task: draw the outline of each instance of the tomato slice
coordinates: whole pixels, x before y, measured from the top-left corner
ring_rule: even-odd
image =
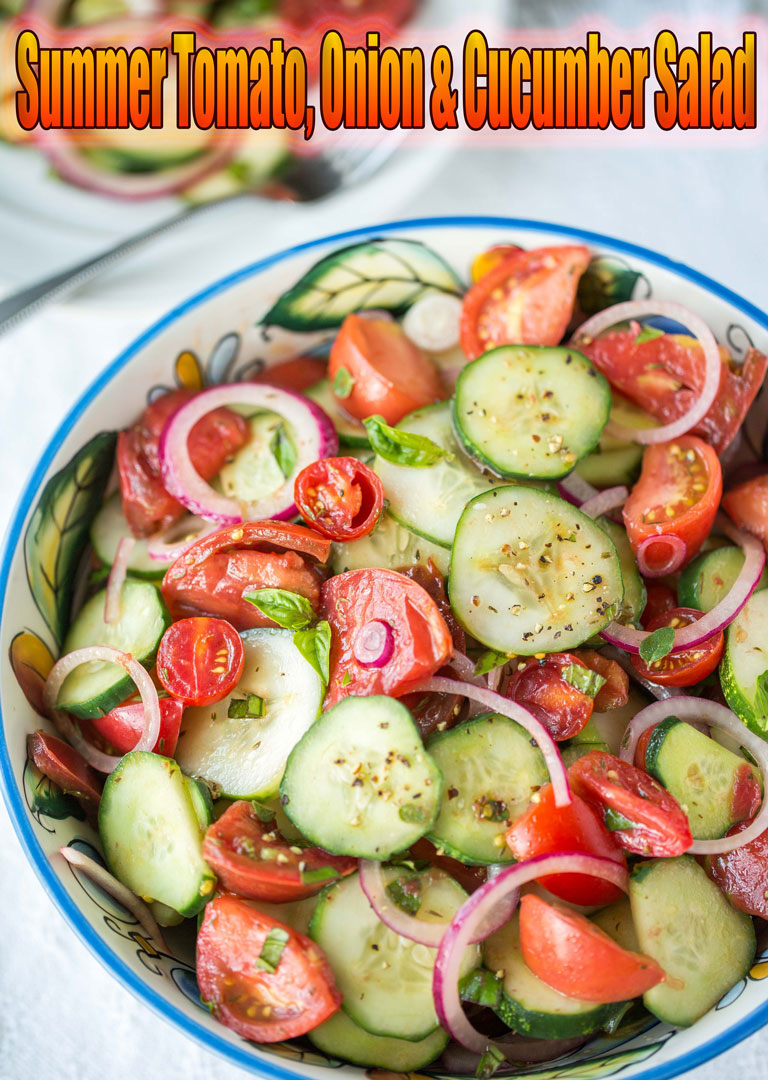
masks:
[[[623,852],[591,806],[575,794],[570,806],[556,807],[552,785],[548,784],[542,788],[524,813],[511,825],[506,834],[507,845],[517,861],[563,851],[578,852],[607,857],[625,866],[626,861]],[[559,898],[580,905],[607,905],[621,898],[622,890],[612,883],[585,874],[558,874],[537,878],[538,883]]]
[[[647,601],[640,620],[643,627],[648,630],[649,624],[659,616],[672,610],[677,607],[677,593],[672,587],[662,582],[654,581],[646,581]]]
[[[751,841],[729,852],[714,856],[707,856],[704,860],[704,867],[709,875],[725,894],[734,907],[748,914],[768,920],[768,890],[765,885],[768,880],[768,830]],[[745,820],[733,826],[726,835],[731,836],[744,831],[752,822]]]
[[[641,329],[636,322],[628,329],[614,330],[579,346],[615,387],[664,424],[672,422],[687,412],[698,397],[704,385],[704,361],[702,347],[696,339],[687,335],[665,334],[635,344]],[[732,442],[765,379],[768,357],[751,348],[740,366],[732,361],[726,348],[721,346],[722,367],[717,397],[709,411],[693,430],[720,454]]]
[[[159,441],[165,424],[180,407],[195,396],[195,391],[180,388],[157,397],[146,409],[136,425],[118,435],[117,458],[123,509],[134,536],[145,537],[167,528],[185,512],[183,506],[166,491],[160,477]],[[249,440],[249,428],[245,419],[229,409],[223,407],[212,411],[197,422],[191,430],[188,441],[190,459],[196,471],[208,481],[219,472],[228,459]]]
[[[304,595],[316,609],[320,598],[320,578],[315,568],[307,564],[303,555],[324,563],[330,555],[330,541],[309,529],[283,522],[264,521],[240,523],[218,531],[198,541],[173,563],[166,573],[161,586],[164,598],[173,619],[200,614],[224,618],[239,630],[275,624],[244,598],[245,594],[263,588],[280,588]],[[289,548],[284,553],[277,553],[274,548]]]
[[[346,317],[331,348],[328,373],[336,390],[345,379],[350,393],[339,399],[339,404],[352,416],[362,420],[374,414],[382,415],[388,424],[395,425],[408,413],[444,398],[446,394],[437,369],[428,356],[414,344],[394,320],[351,314]]]
[[[431,676],[446,663],[453,650],[450,632],[436,604],[421,586],[396,572],[382,569],[360,569],[333,576],[322,586],[320,610],[331,626],[330,679],[326,701],[326,708],[349,695],[362,696],[385,694],[396,697],[406,693],[415,684]],[[367,666],[355,658],[357,637],[370,622],[383,622],[390,628],[392,653],[382,666]]]
[[[602,676],[606,680],[593,700],[593,709],[597,712],[604,712],[625,706],[629,699],[629,676],[617,662],[592,649],[581,648],[573,651],[572,655],[583,663],[591,670]]]
[[[682,687],[692,686],[708,676],[718,666],[724,650],[724,634],[720,632],[694,648],[668,655],[657,661],[647,663],[638,655],[631,655],[632,666],[642,677],[658,685]],[[698,621],[704,613],[691,608],[677,607],[658,615],[648,623],[646,628],[650,633],[663,627],[681,628]]]
[[[568,768],[572,790],[596,808],[612,831],[617,842],[627,851],[648,856],[675,856],[685,853],[693,842],[689,822],[684,812],[672,795],[645,772],[607,752],[591,751]]]
[[[686,544],[685,562],[690,561],[710,534],[722,493],[722,470],[717,454],[709,445],[693,435],[686,435],[676,440],[647,447],[644,453],[641,474],[624,507],[623,517],[629,540],[636,554],[642,541],[653,536],[676,536]],[[669,554],[665,550],[661,555],[665,560]],[[653,552],[646,556],[650,561]]]
[[[142,733],[144,717],[144,705],[140,702],[132,702],[128,700],[102,716],[91,717],[90,724],[120,753],[128,753],[135,747]],[[163,697],[159,699],[161,721],[158,739],[152,752],[169,757],[173,757],[176,749],[184,707],[183,703],[174,697]]]
[[[327,361],[319,357],[311,356],[300,356],[269,367],[252,377],[248,381],[266,384],[301,393],[323,379],[327,374]]]
[[[244,663],[244,650],[241,638],[233,626],[225,620],[207,617],[191,617],[174,623],[164,632],[157,654],[157,677],[167,692],[187,705],[202,706],[219,701],[230,694],[240,679]]]
[[[232,895],[219,895],[207,905],[197,938],[196,971],[202,999],[221,1022],[244,1038],[260,1043],[278,1042],[305,1034],[329,1018],[340,1007],[341,997],[335,985],[332,971],[322,951],[310,939],[261,912],[251,902]],[[262,953],[268,938],[272,946],[262,958]]]
[[[370,468],[354,457],[337,457],[317,461],[303,469],[296,479],[294,489],[295,502],[302,516],[316,531],[334,541],[346,541],[358,539],[369,534],[379,519],[384,504],[384,490],[381,480]]]
[[[27,749],[30,757],[38,769],[49,779],[58,785],[67,794],[75,796],[89,815],[93,815],[98,809],[101,796],[102,784],[101,777],[74,747],[60,739],[43,731],[38,730],[27,735]]]
[[[468,359],[472,360],[492,348],[506,344],[557,345],[561,340],[571,319],[579,279],[589,263],[590,256],[587,248],[580,245],[568,245],[524,251],[515,250],[486,273],[468,290],[463,301],[460,329],[461,345]]]
[[[572,737],[581,731],[591,716],[594,706],[593,699],[563,679],[563,673],[569,666],[588,667],[579,658],[570,653],[552,653],[540,660],[534,659],[520,662],[507,687],[506,696],[533,711],[547,728],[554,739],[559,742]]]
[[[281,903],[307,898],[315,894],[330,882],[352,873],[357,869],[357,859],[332,855],[316,847],[303,847],[287,842],[272,823],[267,824],[260,820],[251,802],[239,801],[229,806],[222,816],[207,829],[203,844],[203,856],[216,873],[222,888],[250,899]]]
[[[621,1002],[638,997],[665,979],[665,972],[651,957],[625,950],[583,915],[556,904],[550,904],[533,894],[522,896],[520,907],[520,942],[523,959],[533,973],[558,992],[577,999],[599,1003]]]
[[[723,496],[722,503],[723,508],[737,525],[758,537],[768,552],[768,473],[754,478],[731,489]]]

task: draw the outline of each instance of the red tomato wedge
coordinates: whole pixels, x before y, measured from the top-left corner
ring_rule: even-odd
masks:
[[[621,707],[627,704],[629,697],[629,676],[615,660],[610,659],[594,649],[581,648],[573,651],[573,656],[605,679],[605,683],[601,687],[594,699],[593,704],[594,712],[604,712]]]
[[[541,855],[564,851],[579,852],[610,858],[622,865],[626,864],[625,856],[592,807],[575,794],[570,805],[558,808],[555,804],[552,785],[548,784],[541,788],[528,808],[510,827],[506,834],[507,846],[518,861]],[[561,899],[580,905],[607,905],[621,898],[622,890],[612,883],[584,874],[548,875],[538,879],[539,884]]]
[[[321,611],[331,626],[330,679],[325,705],[329,707],[345,697],[384,694],[396,697],[406,693],[413,685],[431,676],[446,663],[454,648],[449,629],[436,604],[422,587],[401,574],[383,569],[352,570],[331,578],[322,586]],[[389,627],[392,647],[390,656],[382,666],[367,666],[356,659],[356,640],[370,622],[383,622]]]
[[[194,390],[180,389],[162,395],[149,404],[136,425],[118,435],[117,459],[123,508],[126,519],[135,536],[144,537],[167,528],[185,512],[184,507],[166,491],[160,478],[159,442],[165,424],[180,407],[196,395]],[[191,461],[198,473],[206,480],[213,478],[221,469],[228,459],[248,441],[249,429],[245,418],[226,408],[218,408],[200,419],[190,432],[188,444]]]
[[[506,344],[557,345],[561,340],[571,319],[579,279],[589,263],[590,254],[581,244],[526,250],[513,251],[484,274],[466,293],[463,303],[460,328],[461,345],[468,359],[472,360],[492,348]]]
[[[230,694],[240,679],[244,663],[244,649],[242,641],[234,627],[225,620],[205,617],[194,617],[175,622],[164,632],[157,654],[156,666],[158,679],[167,691],[186,705],[203,706],[219,701]]]
[[[301,847],[287,842],[272,823],[261,822],[251,802],[239,801],[229,806],[222,816],[207,829],[203,844],[203,856],[216,873],[221,888],[247,898],[275,903],[283,903],[312,896],[329,883],[356,871],[358,859],[332,855],[317,847]]]
[[[684,563],[691,560],[709,535],[718,509],[722,492],[722,470],[717,454],[710,446],[695,436],[686,435],[676,440],[647,447],[644,453],[641,474],[624,506],[623,519],[631,545],[636,554],[642,541],[653,536],[675,536],[684,542],[686,549]],[[661,556],[667,558],[667,550]]]
[[[707,856],[704,861],[706,871],[728,898],[732,905],[740,911],[768,920],[768,830],[751,841],[729,852],[714,856]],[[728,830],[727,836],[736,835],[748,827],[751,821],[743,821]]]
[[[592,714],[594,706],[593,699],[563,679],[563,672],[571,665],[587,668],[586,664],[571,653],[553,653],[540,660],[534,659],[521,662],[508,683],[506,694],[510,699],[532,710],[545,725],[554,739],[560,741],[573,737],[583,729]]]
[[[144,724],[144,705],[140,702],[134,702],[128,701],[114,708],[105,715],[91,718],[90,723],[119,753],[128,753],[135,747],[142,733]],[[161,721],[158,739],[152,752],[169,757],[173,757],[176,749],[184,707],[182,702],[173,697],[162,697],[159,701]]]
[[[198,933],[196,968],[201,997],[217,1019],[246,1039],[261,1043],[278,1042],[305,1034],[329,1018],[340,1006],[341,996],[335,986],[333,974],[323,952],[310,939],[264,914],[249,901],[226,894],[218,896],[208,904]],[[266,954],[261,953],[269,939]]]
[[[262,588],[279,588],[302,594],[317,608],[320,596],[320,578],[315,568],[306,562],[304,556],[324,563],[330,555],[330,541],[309,529],[283,522],[263,521],[242,523],[225,528],[198,541],[173,563],[166,573],[162,585],[163,596],[173,619],[202,614],[226,619],[238,630],[274,624],[255,607],[243,595]],[[289,549],[278,553],[274,548]]]
[[[384,488],[378,476],[359,459],[351,457],[336,457],[317,461],[306,467],[296,478],[294,489],[294,499],[301,515],[316,531],[334,541],[350,541],[368,535],[376,525],[384,505]]]
[[[664,424],[674,421],[690,409],[704,385],[704,364],[702,347],[697,340],[687,335],[665,334],[634,344],[642,328],[635,322],[629,329],[611,331],[580,347],[615,387]],[[710,410],[693,430],[720,454],[732,441],[740,427],[765,378],[768,357],[750,348],[741,366],[732,361],[726,348],[721,346],[722,367],[718,394]]]
[[[723,496],[722,503],[723,508],[737,525],[758,537],[768,552],[768,473],[754,478],[731,489]]]
[[[301,393],[323,379],[327,373],[327,362],[320,357],[308,356],[301,356],[270,366],[252,377],[248,381],[266,384]]]
[[[617,843],[629,852],[649,856],[675,856],[685,853],[694,841],[686,814],[671,794],[645,772],[607,752],[592,751],[576,761],[568,770],[572,790],[595,807],[611,830]]]
[[[50,780],[59,786],[65,793],[77,797],[89,814],[94,814],[98,809],[101,796],[102,781],[99,775],[75,748],[57,737],[39,730],[27,735],[27,751],[35,766]]]
[[[520,905],[520,941],[523,958],[532,972],[558,992],[582,1000],[598,1003],[620,1002],[640,996],[652,987],[665,980],[665,971],[650,957],[623,949],[604,932],[582,915],[559,905],[550,904],[531,893],[522,897]]]
[[[644,678],[658,685],[681,687],[693,686],[708,676],[718,666],[724,650],[724,634],[719,632],[693,649],[668,655],[657,661],[647,663],[638,655],[632,655],[630,659],[636,671]],[[663,612],[647,623],[646,629],[651,632],[664,627],[678,629],[697,621],[703,616],[703,612],[691,608],[676,607],[669,611]]]
[[[339,405],[352,416],[361,420],[375,414],[382,415],[388,424],[395,425],[407,414],[421,407],[443,399],[446,395],[437,369],[431,361],[405,334],[395,320],[350,314],[345,319],[331,348],[328,372],[336,393],[343,381],[347,383],[348,395],[339,398]]]

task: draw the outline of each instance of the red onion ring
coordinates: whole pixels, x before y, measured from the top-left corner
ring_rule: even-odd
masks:
[[[58,729],[96,770],[106,773],[111,773],[122,757],[105,754],[86,740],[70,716],[57,707],[58,694],[67,676],[80,665],[92,661],[101,661],[114,663],[124,668],[134,682],[144,705],[144,727],[140,738],[133,749],[141,751],[152,751],[158,741],[161,719],[157,691],[146,669],[128,654],[106,645],[94,645],[75,650],[62,657],[55,663],[46,680],[43,690],[43,699],[45,706]]]
[[[167,490],[192,513],[207,520],[229,525],[245,520],[290,519],[297,513],[293,495],[294,483],[299,473],[308,465],[317,460],[334,454],[338,448],[338,438],[332,422],[321,408],[304,396],[266,384],[239,383],[215,387],[199,393],[170,417],[162,433],[159,446],[162,479]],[[191,430],[199,419],[218,407],[233,404],[242,404],[279,413],[291,426],[296,438],[296,462],[293,470],[277,491],[253,503],[242,505],[235,500],[215,491],[195,470],[189,456],[187,441]]]
[[[612,645],[608,645],[600,651],[607,658],[615,660],[636,684],[658,700],[667,700],[684,694],[683,688],[665,686],[653,683],[639,674],[626,651]]]
[[[353,657],[363,666],[369,668],[376,668],[383,667],[390,659],[394,650],[394,636],[390,624],[381,619],[374,619],[364,624],[356,634],[353,644]]]
[[[685,560],[687,551],[685,542],[679,537],[674,534],[662,534],[647,537],[639,544],[636,554],[639,571],[646,578],[658,578],[674,572],[680,568]],[[658,556],[650,556],[653,548],[660,550],[664,547],[667,551],[667,558],[663,561],[658,561]]]
[[[576,473],[572,473],[556,482],[559,495],[573,505],[580,507],[584,502],[593,498],[598,494],[598,489],[585,480]]]
[[[579,508],[586,515],[594,519],[623,506],[629,494],[627,487],[622,485],[606,489],[584,501]]]
[[[193,515],[186,515],[164,532],[156,534],[147,540],[147,554],[151,559],[170,565],[191,546],[199,540],[217,531],[219,525],[213,523],[205,524]],[[177,533],[183,529],[186,530],[183,538],[176,541],[168,539],[169,536]]]
[[[481,678],[474,674],[476,665],[466,654],[455,648],[452,657],[449,662],[449,666],[455,669],[462,680],[476,686],[482,686]]]
[[[519,890],[522,885],[549,874],[572,873],[586,874],[612,882],[626,891],[628,879],[626,868],[613,860],[581,853],[559,853],[534,857],[506,868],[475,891],[455,915],[440,944],[433,977],[433,996],[439,1021],[454,1039],[467,1049],[479,1054],[484,1053],[492,1041],[473,1027],[464,1013],[458,990],[460,970],[464,951],[477,936],[478,930],[506,896]]]
[[[465,696],[483,706],[488,710],[508,717],[525,729],[536,742],[546,762],[553,788],[556,807],[569,806],[572,800],[566,771],[556,744],[543,724],[527,709],[503,696],[484,687],[437,676],[421,682],[408,690],[415,693],[433,692]]]
[[[748,729],[730,709],[716,702],[706,699],[680,695],[671,702],[658,700],[637,713],[627,727],[622,744],[620,755],[623,760],[633,763],[636,746],[641,735],[650,727],[672,715],[690,724],[705,722],[710,726],[722,729],[735,739],[739,746],[745,747],[758,763],[763,778],[764,796],[760,809],[750,825],[742,832],[734,836],[708,840],[695,840],[688,851],[698,855],[714,855],[729,852],[755,839],[768,829],[768,744]]]
[[[709,327],[700,317],[676,302],[652,299],[619,303],[596,314],[579,327],[572,343],[576,348],[583,339],[592,339],[611,326],[649,315],[662,315],[681,323],[698,339],[704,353],[705,369],[705,378],[700,395],[689,410],[675,421],[655,428],[631,428],[609,421],[605,430],[617,437],[647,445],[664,442],[679,437],[694,428],[709,411],[715,400],[719,388],[722,364],[717,343]]]
[[[488,689],[493,692],[497,692],[501,681],[504,665],[501,665],[488,672],[487,677],[487,681]]]
[[[121,590],[126,578],[128,565],[135,542],[134,537],[126,536],[120,539],[109,575],[107,583],[104,612],[104,621],[113,624],[118,622],[121,614]]]

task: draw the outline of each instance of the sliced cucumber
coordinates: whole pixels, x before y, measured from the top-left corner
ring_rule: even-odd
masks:
[[[607,753],[609,747],[591,716],[584,728],[575,736],[560,745],[561,752],[564,764],[568,767],[581,757],[595,750]]]
[[[674,717],[668,717],[653,728],[645,753],[646,770],[671,793],[686,812],[694,839],[713,839],[722,837],[739,818],[734,816],[732,804],[740,775],[749,770],[759,783],[759,772],[741,757],[690,725]]]
[[[302,900],[288,902],[280,904],[274,904],[259,900],[257,905],[260,911],[307,936],[309,932],[309,926],[317,904],[317,894]]]
[[[431,756],[424,749],[418,730],[407,708],[391,697],[348,697],[323,714],[291,751],[280,788],[281,800],[287,815],[307,838],[330,852],[382,860],[410,846],[431,828],[439,811],[442,783],[441,775]]]
[[[388,1071],[407,1072],[425,1067],[441,1054],[450,1039],[442,1028],[438,1028],[424,1039],[413,1041],[371,1034],[359,1025],[342,1009],[321,1025],[307,1034],[310,1041],[325,1054],[362,1066],[382,1068]]]
[[[424,566],[431,559],[436,569],[445,577],[448,573],[450,554],[446,549],[412,532],[401,525],[385,511],[370,534],[358,540],[332,544],[331,567],[334,574],[356,569],[377,568],[396,570],[419,564]]]
[[[372,1034],[417,1042],[426,1038],[439,1027],[433,1000],[432,981],[437,950],[402,937],[385,926],[374,912],[360,886],[358,875],[354,874],[322,891],[310,925],[310,935],[323,950],[333,970],[337,986],[343,996],[342,1008],[355,1022]],[[421,903],[415,917],[426,922],[449,923],[468,895],[448,875],[426,872],[416,875],[422,882]],[[466,974],[479,963],[479,949],[474,945],[466,950],[461,975]],[[383,870],[385,882],[389,883],[402,873],[402,867]]]
[[[730,707],[748,727],[765,738],[768,733],[768,712],[757,700],[758,680],[768,669],[768,588],[753,594],[739,614],[726,631],[726,645],[720,668],[720,679],[723,691]]]
[[[600,526],[562,499],[525,485],[500,486],[474,498],[462,513],[452,550],[448,592],[455,615],[466,631],[485,645],[504,653],[525,655],[568,650],[582,643],[601,630],[620,612],[624,594],[620,562],[614,543]]]
[[[604,517],[600,517],[597,522],[613,541],[619,557],[624,588],[624,595],[621,612],[616,621],[626,624],[638,624],[647,601],[646,587],[638,568],[636,559],[628,538],[626,530],[623,526]]]
[[[456,385],[454,400],[454,421],[459,439],[469,455],[501,477],[555,479],[567,475],[597,444],[610,413],[611,393],[607,380],[584,355],[571,348],[507,345],[487,352],[461,370]]]
[[[136,894],[148,900],[157,900],[185,916],[194,915],[208,902],[214,890],[216,877],[201,855],[203,831],[184,776],[175,761],[152,753],[135,751],[126,755],[107,779],[99,808],[99,826],[103,850],[108,867],[115,876]]]
[[[731,589],[743,566],[745,556],[741,549],[735,546],[727,545],[705,553],[697,557],[681,574],[678,586],[678,601],[681,606],[689,607],[708,612],[724,599]],[[765,589],[768,584],[768,573],[764,570],[755,590]]]
[[[214,705],[186,708],[175,757],[187,774],[204,780],[222,794],[232,798],[268,799],[277,793],[289,753],[319,714],[324,693],[322,680],[294,646],[291,631],[273,628],[248,630],[241,635],[245,653],[243,673],[233,693]],[[257,718],[229,718],[230,700],[254,694],[265,700],[264,716]]]
[[[171,927],[181,924],[184,920],[184,916],[170,907],[156,900],[150,903],[149,906],[156,921],[162,927]]]
[[[468,500],[491,487],[491,483],[464,454],[454,434],[450,403],[444,402],[411,413],[400,422],[399,429],[428,437],[450,455],[430,466],[418,468],[394,464],[378,456],[373,467],[382,480],[392,516],[401,524],[413,532],[439,545],[451,547],[457,523]]]
[[[586,481],[600,488],[633,483],[639,473],[642,461],[643,446],[620,439],[604,430],[594,451],[578,464],[576,471]],[[658,426],[658,421],[628,399],[612,388],[612,401],[609,420],[626,427],[648,428]]]
[[[755,956],[755,933],[751,918],[733,908],[720,890],[691,856],[682,856],[639,863],[630,876],[629,896],[640,949],[657,961],[667,974],[667,980],[646,992],[644,999],[645,1006],[660,1019],[676,1026],[688,1026],[704,1015],[733,986],[747,974]]]
[[[631,905],[628,899],[625,897],[620,900],[602,909],[591,916],[591,921],[606,933],[623,948],[632,952],[641,952],[633,919]]]
[[[118,545],[123,538],[133,536],[123,513],[121,495],[117,492],[106,500],[92,522],[90,533],[91,544],[98,559],[106,566],[111,566],[115,558]],[[149,579],[162,579],[168,565],[150,558],[147,551],[148,544],[147,540],[135,540],[130,556],[127,568],[130,574]]]
[[[511,861],[512,855],[505,843],[505,833],[510,823],[526,809],[534,792],[548,781],[548,771],[541,752],[531,741],[530,737],[518,724],[500,714],[489,714],[468,721],[439,735],[429,743],[429,751],[443,775],[443,791],[439,817],[430,831],[430,838],[436,846],[462,862],[488,864]]]
[[[290,448],[289,453],[295,454],[290,432],[283,418],[275,413],[265,412],[251,417],[249,421],[250,439],[219,472],[217,484],[222,493],[243,503],[254,502],[273,493],[285,483],[286,474],[281,467],[275,452],[279,439],[284,438]]]
[[[531,972],[523,959],[520,945],[519,912],[515,912],[513,918],[485,941],[483,948],[485,966],[492,972],[499,972],[502,983],[502,993],[495,1010],[503,1021],[515,1031],[538,1038],[566,1038],[589,1034],[614,1023],[626,1009],[626,1003],[599,1004],[575,999],[557,992]]]
[[[107,645],[129,654],[147,667],[151,665],[163,634],[171,621],[159,590],[149,582],[128,580],[122,585],[120,617],[117,622],[107,623],[104,619],[106,589],[95,594],[78,613],[64,642],[62,655],[87,646]],[[134,683],[122,667],[110,662],[92,661],[81,665],[65,679],[58,696],[58,707],[79,717],[89,718],[104,715],[127,698],[135,689]]]
[[[305,395],[318,404],[331,419],[337,432],[340,444],[349,446],[362,447],[370,447],[366,430],[361,422],[345,413],[342,406],[333,393],[330,380],[326,378],[321,380],[305,391]]]
[[[208,784],[185,775],[185,780],[193,806],[199,822],[201,830],[204,832],[212,822],[214,816],[213,812],[214,808],[211,794]]]
[[[651,703],[651,698],[644,691],[630,683],[628,701],[626,705],[604,712],[593,712],[589,722],[599,734],[600,738],[606,743],[609,751],[615,755],[619,754],[624,733],[629,723],[639,711]]]

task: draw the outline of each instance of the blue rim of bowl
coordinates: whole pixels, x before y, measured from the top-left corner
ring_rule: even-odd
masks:
[[[638,257],[709,291],[768,330],[768,314],[723,285],[683,264],[646,248],[592,231],[540,221],[494,216],[467,215],[403,220],[348,230],[293,246],[253,263],[217,281],[180,304],[156,322],[121,353],[83,393],[56,430],[23,489],[5,538],[0,567],[0,627],[5,614],[5,601],[11,565],[27,517],[48,470],[69,431],[109,382],[145,345],[182,316],[236,284],[294,256],[339,242],[375,237],[384,233],[435,228],[494,228],[544,232],[579,241],[610,253]],[[38,841],[14,779],[1,711],[0,776],[4,799],[15,830],[34,871],[79,938],[108,971],[157,1014],[187,1034],[199,1044],[251,1072],[281,1080],[295,1080],[297,1072],[265,1057],[255,1056],[252,1049],[235,1044],[202,1027],[144,981],[100,937],[66,891]],[[726,1031],[668,1063],[655,1066],[637,1074],[639,1080],[667,1080],[711,1060],[768,1023],[768,1000]]]

